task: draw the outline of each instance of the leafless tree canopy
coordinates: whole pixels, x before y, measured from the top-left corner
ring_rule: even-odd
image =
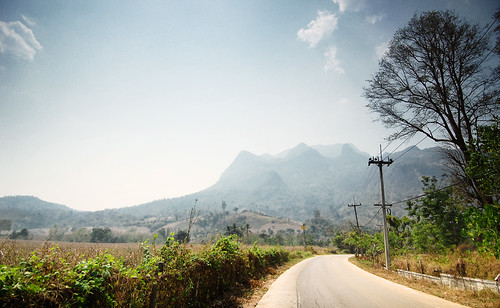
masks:
[[[397,31],[390,43],[389,50],[379,63],[379,70],[364,89],[364,94],[370,103],[366,106],[378,114],[381,121],[389,127],[396,128],[397,132],[388,138],[392,140],[407,137],[420,132],[437,142],[443,142],[459,149],[467,162],[468,155],[468,144],[473,141],[475,128],[484,121],[488,121],[499,112],[499,75],[494,73],[497,60],[493,51],[494,46],[491,35],[493,23],[485,28],[471,24],[450,12],[431,11],[416,15],[411,19],[407,26]]]

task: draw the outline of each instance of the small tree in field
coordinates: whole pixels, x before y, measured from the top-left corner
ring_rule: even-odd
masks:
[[[108,227],[104,227],[106,228],[93,228],[92,231],[91,235],[91,239],[90,241],[94,243],[109,243],[116,242],[116,238],[113,237],[113,235],[112,230]]]

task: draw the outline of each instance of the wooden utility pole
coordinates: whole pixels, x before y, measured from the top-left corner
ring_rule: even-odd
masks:
[[[390,270],[390,259],[389,248],[388,233],[386,208],[384,187],[383,174],[382,169],[383,165],[388,165],[392,164],[393,160],[389,159],[386,161],[383,160],[381,147],[380,150],[380,158],[374,157],[370,158],[368,164],[369,165],[374,164],[379,166],[381,192],[382,204],[381,203],[383,216],[384,238],[385,254],[386,262],[386,270]]]
[[[306,227],[305,222],[302,227],[301,227],[303,231],[304,243],[304,248],[306,252],[307,250],[306,235]]]
[[[355,204],[354,197],[353,199],[354,203],[352,204],[348,204],[348,207],[353,207],[354,209],[355,216],[357,229],[358,229],[358,236],[360,233],[360,229],[358,219],[356,207],[361,206],[361,204]]]
[[[361,206],[361,204],[357,204],[355,203],[355,199],[353,196],[353,204],[348,204],[348,207],[353,207],[354,209],[355,216],[357,229],[358,236],[362,235],[361,234],[360,228],[359,226],[359,222],[358,220],[356,207]],[[360,254],[360,250],[359,245],[356,245],[356,257]]]

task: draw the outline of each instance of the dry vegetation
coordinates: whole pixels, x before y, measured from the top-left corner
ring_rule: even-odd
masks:
[[[351,262],[365,270],[378,276],[423,292],[443,298],[447,300],[471,307],[477,307],[500,308],[500,293],[489,290],[474,291],[454,289],[428,281],[408,278],[399,275],[393,271],[387,271],[382,265],[382,259],[375,262],[365,260],[358,258],[350,258]],[[453,272],[453,263],[457,257],[453,254],[449,256],[425,255],[418,255],[407,257],[395,257],[392,262],[393,266],[406,270],[407,260],[410,265],[410,270],[417,271],[420,266],[419,259],[427,270],[426,274],[436,274],[432,268],[440,268],[444,271]],[[473,253],[467,260],[471,260],[475,257],[477,261],[471,268],[477,273],[483,273],[484,276],[491,277],[492,273],[486,274],[486,268],[494,268],[498,269],[499,262],[493,258],[478,255],[477,253]],[[484,258],[486,261],[483,269],[481,262]]]
[[[18,240],[7,240],[0,243],[0,250],[3,254],[0,260],[0,265],[13,266],[18,266],[20,261],[28,259],[35,253],[44,254],[48,254],[54,251],[58,257],[64,257],[69,264],[74,266],[83,259],[94,258],[104,253],[108,252],[116,257],[122,257],[135,264],[139,263],[142,258],[142,250],[140,244],[106,243],[81,243],[59,242],[40,241]]]
[[[399,269],[412,271],[430,275],[437,275],[441,273],[449,274],[457,276],[470,277],[482,279],[493,280],[500,272],[500,261],[493,256],[489,255],[481,254],[476,251],[462,251],[459,249],[447,255],[431,254],[408,254],[404,256],[397,256],[393,258],[392,267]]]

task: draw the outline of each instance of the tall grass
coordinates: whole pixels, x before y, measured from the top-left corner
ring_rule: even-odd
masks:
[[[402,255],[395,255],[391,256],[391,268],[411,271],[429,275],[439,276],[440,273],[448,274],[460,277],[468,277],[492,280],[500,273],[500,260],[495,258],[495,256],[486,254],[480,254],[477,250],[471,249],[464,245],[438,253],[416,254],[409,253]],[[377,267],[381,267],[385,265],[385,256],[382,254],[376,256],[373,264]]]

